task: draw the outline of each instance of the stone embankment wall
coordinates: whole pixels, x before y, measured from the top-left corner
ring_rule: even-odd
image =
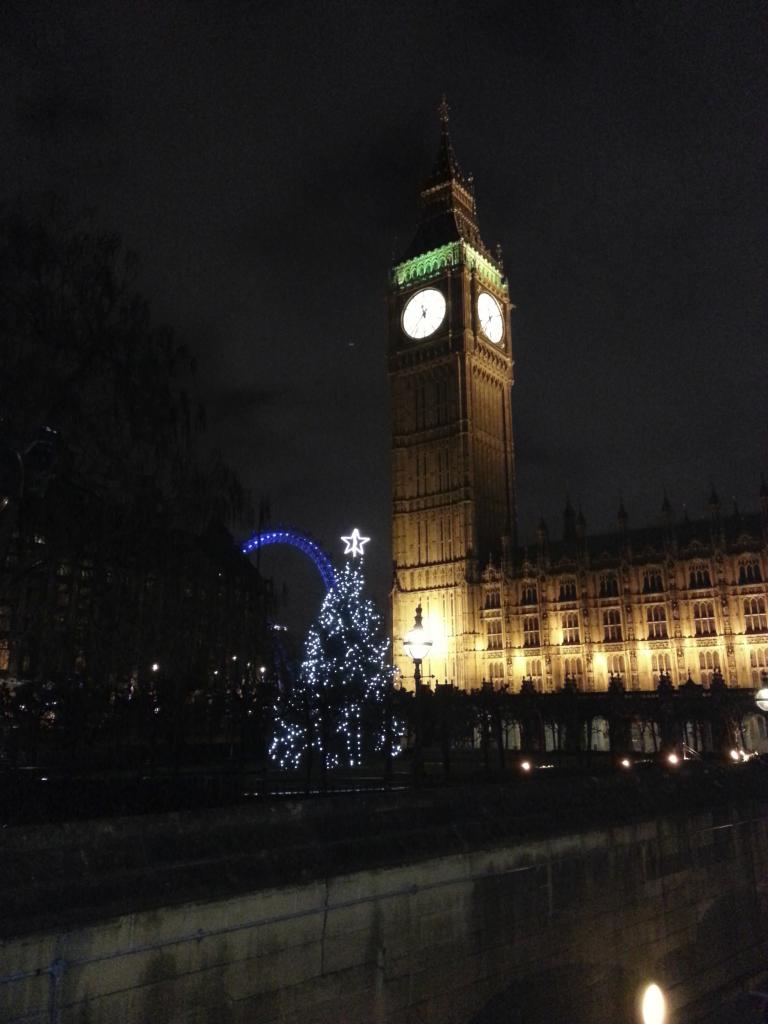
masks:
[[[634,998],[641,983],[653,978],[669,991],[676,1022],[706,1020],[727,993],[757,978],[768,962],[768,818],[759,800],[728,804],[559,834],[550,826],[514,824],[507,791],[490,789],[474,795],[423,794],[356,804],[365,837],[353,831],[355,801],[314,807],[313,843],[301,848],[297,836],[307,839],[306,812],[294,805],[249,816],[246,810],[201,815],[193,826],[178,816],[82,824],[59,830],[57,843],[34,830],[7,837],[0,851],[0,870],[18,873],[17,896],[0,925],[0,1022],[80,1024],[278,1024],[421,1022],[472,1024],[615,1024],[637,1020]],[[285,850],[285,862],[271,861],[274,875],[253,869],[252,851],[232,839],[263,849]],[[205,856],[205,836],[231,837],[227,855]],[[322,850],[336,845],[340,872],[330,872]],[[510,818],[502,836],[495,816],[506,811]],[[242,869],[250,863],[254,877],[249,892]],[[318,839],[321,821],[328,833],[325,844]],[[179,842],[187,845],[184,865],[179,859]],[[169,858],[160,856],[164,834]],[[437,855],[428,856],[429,834]]]

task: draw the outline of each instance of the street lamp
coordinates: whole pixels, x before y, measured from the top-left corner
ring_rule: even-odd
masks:
[[[414,625],[404,639],[404,644],[407,654],[414,662],[414,674],[416,688],[420,688],[421,678],[421,661],[427,657],[432,646],[432,641],[428,638],[422,622],[422,608],[420,603],[416,609]]]
[[[768,686],[763,686],[758,690],[755,698],[757,707],[760,711],[768,713]],[[764,682],[768,683],[768,679],[764,678]]]
[[[666,1000],[662,989],[655,983],[651,983],[646,986],[642,996],[641,1008],[642,1024],[664,1024],[667,1018],[666,1007]]]
[[[420,602],[416,608],[414,625],[404,639],[404,645],[406,652],[414,664],[415,702],[414,774],[416,781],[420,781],[423,772],[422,751],[421,704],[421,663],[428,655],[432,646],[432,641],[428,638],[422,622],[422,608]]]

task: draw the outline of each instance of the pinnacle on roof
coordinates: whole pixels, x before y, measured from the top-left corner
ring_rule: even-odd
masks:
[[[448,124],[449,109],[444,96],[439,108],[440,126],[440,138],[437,158],[432,172],[421,191],[422,209],[421,221],[413,241],[403,258],[408,259],[433,250],[451,242],[464,241],[492,262],[494,258],[482,241],[477,223],[473,181],[471,175],[465,177],[460,170],[451,142]]]
[[[451,144],[449,128],[449,107],[444,93],[438,109],[440,121],[440,140],[437,159],[430,179],[425,184],[426,188],[444,183],[453,179],[463,183],[463,178]]]

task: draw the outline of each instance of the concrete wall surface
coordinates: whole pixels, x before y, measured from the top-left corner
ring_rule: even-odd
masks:
[[[673,1022],[718,1021],[717,1008],[737,999],[742,1024],[761,1020],[760,1000],[746,995],[768,963],[768,917],[765,912],[768,872],[768,819],[754,803],[536,840],[516,839],[482,849],[272,888],[206,902],[192,902],[4,939],[0,945],[0,1022],[34,1024],[278,1024],[502,1024],[611,1024],[638,1019],[634,999],[643,982],[654,979],[669,993]]]

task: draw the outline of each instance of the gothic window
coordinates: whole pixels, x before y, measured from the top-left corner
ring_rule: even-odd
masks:
[[[760,597],[754,597],[744,599],[745,629],[747,633],[765,632],[768,628],[768,619],[766,615],[766,607],[764,598]]]
[[[608,573],[600,575],[599,594],[600,597],[607,597],[618,596],[618,580],[616,574],[612,573]]]
[[[603,611],[604,642],[622,641],[622,630],[620,609],[615,608]]]
[[[658,569],[644,571],[643,582],[643,593],[659,593],[663,591],[662,575]]]
[[[540,658],[526,659],[525,665],[526,667],[526,677],[530,679],[537,690],[541,690],[542,686],[542,662]]]
[[[699,652],[699,658],[700,678],[702,683],[711,683],[713,674],[720,671],[720,659],[718,651],[709,650]]]
[[[578,657],[567,657],[563,659],[564,675],[568,678],[574,680],[579,687],[582,684],[583,678],[582,658]]]
[[[418,496],[426,495],[428,486],[428,458],[426,454],[421,454],[417,453],[415,456],[416,466],[416,492]]]
[[[501,687],[504,682],[504,665],[503,661],[493,661],[489,663],[489,672],[490,680],[495,687]]]
[[[739,562],[739,577],[738,581],[740,585],[752,583],[757,583],[762,582],[762,575],[759,562],[755,559],[750,559]]]
[[[434,416],[436,424],[442,424],[448,421],[448,380],[438,380],[435,384],[434,388],[435,396]]]
[[[438,453],[438,491],[446,491],[450,489],[450,465],[449,461],[450,457],[448,450],[443,450]]]
[[[58,577],[68,577],[70,574],[70,567],[67,562],[63,562],[58,565],[56,573]]]
[[[522,589],[521,596],[521,603],[524,605],[533,605],[537,604],[537,587],[533,584],[525,584]]]
[[[497,609],[501,607],[500,596],[500,591],[497,589],[486,591],[485,598],[485,603],[484,607],[487,609]]]
[[[757,687],[764,685],[765,681],[764,677],[768,670],[768,648],[751,648],[750,653],[750,664],[751,682],[752,686]]]
[[[501,618],[497,619],[491,619],[487,620],[487,650],[502,650],[502,631]]]
[[[648,630],[648,639],[667,639],[667,629],[666,612],[664,606],[659,605],[649,606],[646,610],[646,615]]]
[[[415,404],[416,426],[417,429],[423,429],[426,424],[426,411],[427,407],[426,394],[426,386],[424,382],[420,382],[415,385],[414,406]]]
[[[625,662],[624,655],[620,654],[611,654],[607,656],[607,668],[609,675],[625,677]]]
[[[441,516],[438,521],[439,525],[440,541],[440,554],[441,560],[450,560],[453,556],[452,533],[452,519],[449,514],[448,516]]]
[[[567,579],[560,582],[559,599],[561,601],[569,601],[576,600],[576,584],[574,580],[570,579]]]
[[[562,644],[576,644],[580,642],[578,613],[572,612],[567,612],[562,617],[562,629],[563,635]]]
[[[540,646],[540,637],[539,620],[538,616],[525,616],[523,619],[523,638],[525,647],[536,647]]]
[[[657,652],[652,654],[651,659],[652,674],[654,682],[657,684],[661,675],[671,676],[671,657],[669,653],[663,652]]]
[[[711,579],[709,569],[705,566],[695,566],[690,570],[689,579],[689,587],[692,589],[706,588],[711,587]]]
[[[693,606],[693,615],[695,634],[697,636],[710,636],[716,633],[714,605],[712,602],[707,601],[703,602],[695,602]]]
[[[7,672],[9,667],[9,641],[4,639],[5,640],[0,640],[0,672]]]

